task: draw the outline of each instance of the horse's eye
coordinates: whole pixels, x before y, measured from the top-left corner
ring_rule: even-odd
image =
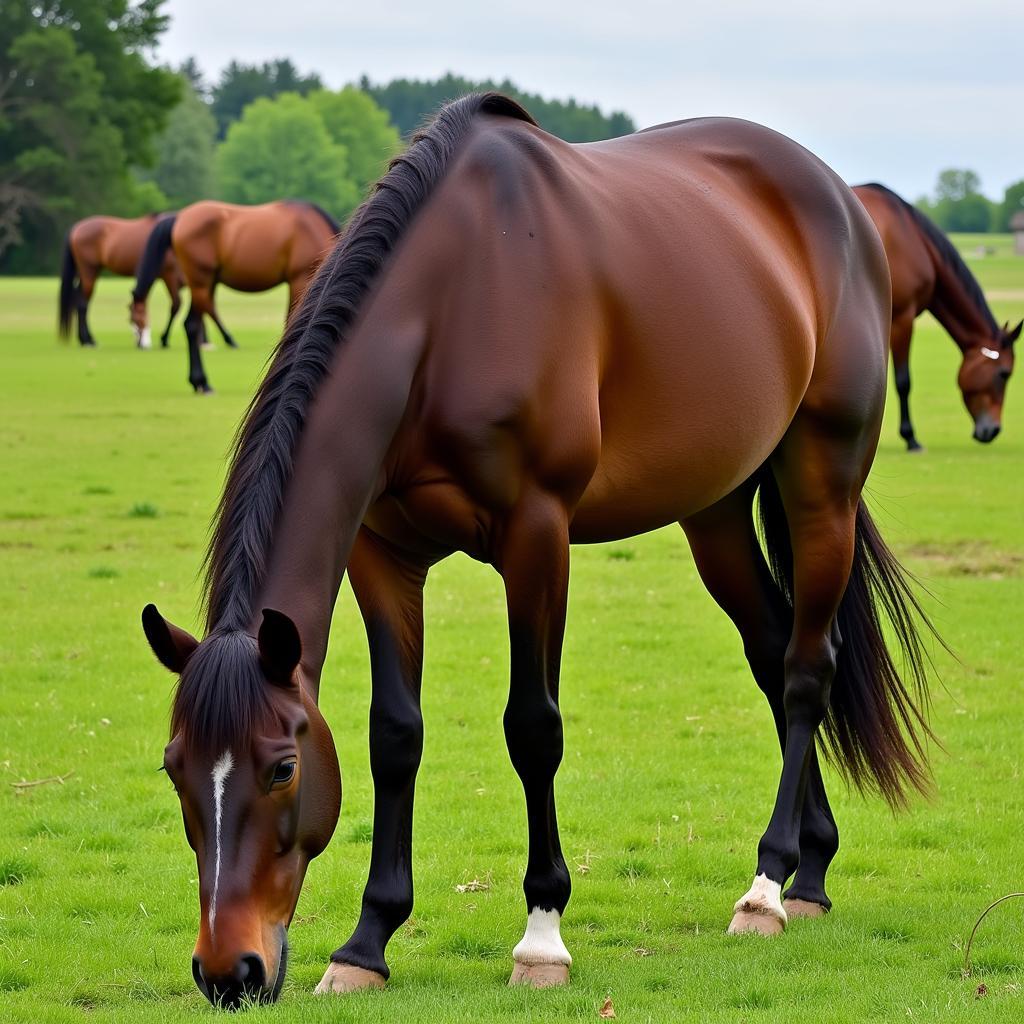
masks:
[[[296,768],[296,763],[294,759],[288,759],[277,764],[274,771],[272,786],[277,787],[283,786],[289,784],[294,776]]]

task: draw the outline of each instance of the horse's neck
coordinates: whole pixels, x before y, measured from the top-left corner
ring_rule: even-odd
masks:
[[[265,606],[287,613],[298,627],[303,646],[302,667],[315,689],[325,659],[332,613],[352,546],[369,504],[381,493],[381,468],[404,413],[422,345],[422,338],[403,335],[378,322],[360,328],[341,344],[326,378],[322,381],[310,408],[294,456],[293,469],[275,529],[261,592],[253,608],[254,630]]]
[[[928,308],[963,352],[986,342],[991,332],[985,311],[979,309],[975,301],[965,288],[957,275],[940,257],[935,256],[936,268],[936,283]]]

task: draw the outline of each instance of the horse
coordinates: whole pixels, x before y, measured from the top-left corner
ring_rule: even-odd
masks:
[[[77,311],[79,343],[83,346],[95,346],[96,342],[89,328],[87,320],[88,307],[100,272],[105,268],[118,276],[134,277],[147,239],[156,224],[173,215],[153,213],[133,220],[110,216],[93,216],[77,222],[69,231],[64,244],[59,302],[59,330],[62,338],[68,338],[73,314]],[[168,252],[154,273],[165,282],[171,301],[170,317],[160,339],[162,347],[167,347],[171,327],[180,307],[181,276],[172,252]],[[136,328],[136,343],[139,348],[150,348],[149,328]]]
[[[211,317],[229,346],[236,347],[233,339],[222,324],[212,298],[218,282],[243,292],[265,291],[287,281],[289,288],[289,313],[301,299],[313,274],[341,227],[324,209],[312,203],[288,200],[253,206],[243,206],[213,200],[197,202],[160,222],[150,234],[139,267],[129,315],[136,330],[146,329],[146,299],[167,252],[172,250],[192,295],[185,323],[189,346],[189,383],[198,394],[212,392],[199,352],[205,341],[204,314]]]
[[[992,314],[981,287],[947,236],[924,214],[885,186],[872,183],[852,187],[854,192],[867,209],[881,237],[891,272],[893,303],[890,339],[896,388],[900,404],[900,434],[910,452],[923,450],[910,419],[909,400],[910,387],[909,352],[915,318],[928,309],[958,345],[963,357],[957,380],[963,400],[974,424],[973,439],[990,444],[1000,432],[1006,388],[1014,367],[1014,342],[1020,337],[1024,322],[1000,327]]]
[[[564,750],[558,686],[572,544],[611,541],[680,522],[706,587],[738,629],[756,683],[767,697],[783,754],[777,800],[758,850],[752,885],[736,904],[729,931],[777,934],[792,916],[820,916],[831,907],[824,876],[839,844],[815,749],[819,741],[852,780],[900,805],[912,789],[929,787],[927,692],[917,600],[860,498],[878,441],[885,397],[891,298],[886,257],[868,214],[837,175],[793,141],[746,121],[712,118],[675,122],[612,141],[572,146],[542,131],[525,108],[498,93],[455,100],[412,139],[353,217],[289,321],[240,428],[205,561],[205,636],[200,640],[146,605],[141,624],[155,658],[178,677],[163,765],[176,789],[198,866],[201,918],[193,958],[194,981],[211,1001],[229,1006],[278,997],[287,963],[287,931],[308,865],[328,844],[340,814],[341,783],[334,743],[317,703],[333,608],[346,571],[366,625],[371,669],[369,744],[375,795],[370,868],[355,932],[332,956],[317,991],[338,993],[386,985],[385,946],[414,906],[411,862],[414,786],[422,749],[423,588],[430,567],[456,550],[494,567],[504,581],[510,642],[510,682],[503,722],[510,760],[524,788],[528,834],[525,935],[512,951],[512,982],[540,987],[567,982],[571,957],[559,933],[571,888],[555,817],[554,778]],[[910,670],[901,680],[879,623],[887,613]]]

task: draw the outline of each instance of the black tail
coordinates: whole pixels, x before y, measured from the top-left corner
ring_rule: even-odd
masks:
[[[72,317],[77,304],[79,292],[78,272],[71,246],[71,237],[69,232],[64,242],[59,299],[59,333],[61,338],[66,340],[70,334]]]
[[[136,271],[136,283],[132,293],[135,301],[145,301],[156,279],[160,276],[166,252],[170,246],[172,233],[176,219],[176,215],[169,215],[158,221],[150,233]]]
[[[821,731],[823,752],[860,791],[877,790],[895,809],[907,805],[909,788],[928,794],[931,784],[926,745],[936,739],[928,723],[929,700],[926,668],[930,660],[922,641],[921,626],[943,643],[923,611],[910,583],[914,582],[883,541],[862,500],[856,515],[854,559],[850,578],[836,618],[842,639],[829,709]],[[789,530],[774,474],[768,468],[761,474],[759,504],[760,525],[772,572],[788,600],[792,600],[792,553]],[[903,681],[886,643],[881,619],[887,618],[900,648],[908,682]]]

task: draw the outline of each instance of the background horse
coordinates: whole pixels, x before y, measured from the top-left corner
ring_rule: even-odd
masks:
[[[94,346],[96,342],[88,326],[87,312],[98,275],[105,269],[120,276],[134,277],[146,243],[155,225],[174,214],[154,214],[134,219],[126,219],[109,216],[94,216],[78,222],[68,232],[64,248],[59,299],[59,323],[61,338],[69,335],[73,313],[78,312],[78,340],[82,346]],[[170,316],[161,337],[161,344],[166,348],[172,324],[180,308],[181,275],[172,252],[167,251],[154,273],[165,282],[171,301]],[[150,347],[149,332],[144,319],[142,328],[136,327],[136,343],[141,349]]]
[[[190,290],[191,300],[185,324],[189,345],[189,382],[198,393],[212,391],[202,364],[200,349],[205,339],[203,315],[211,316],[229,346],[235,344],[219,319],[212,297],[218,282],[243,292],[264,291],[286,282],[289,287],[289,312],[300,301],[312,274],[341,228],[327,212],[312,203],[288,200],[248,207],[216,201],[200,201],[158,224],[149,237],[138,271],[130,318],[137,330],[146,328],[146,298],[167,252],[172,249]]]
[[[755,680],[768,699],[783,754],[777,798],[758,851],[752,887],[736,904],[730,931],[776,934],[793,915],[821,915],[830,905],[824,878],[839,842],[816,757],[817,735],[853,780],[901,803],[907,786],[924,786],[921,652],[905,579],[860,501],[879,435],[885,397],[891,300],[885,255],[866,211],[837,176],[794,142],[759,126],[724,118],[679,122],[608,142],[573,147],[542,131],[517,103],[488,93],[453,102],[397,159],[350,224],[291,319],[243,424],[218,512],[208,560],[206,637],[200,642],[146,606],[142,624],[156,657],[179,676],[165,758],[197,858],[202,915],[192,968],[199,988],[216,1003],[277,996],[285,971],[286,934],[309,860],[324,849],[336,825],[342,795],[334,744],[316,703],[334,604],[346,569],[366,625],[371,663],[370,756],[375,793],[369,876],[355,933],[333,954],[319,992],[384,985],[386,943],[411,912],[413,796],[422,747],[423,586],[430,566],[457,549],[493,566],[505,581],[511,665],[504,729],[511,761],[523,784],[528,828],[525,935],[513,951],[512,981],[541,986],[567,981],[571,958],[559,934],[571,884],[559,840],[553,785],[564,747],[558,698],[571,543],[609,541],[681,522],[705,585],[739,630]],[[881,612],[889,612],[912,675],[909,691],[898,675],[881,630]],[[755,531],[753,500],[758,488],[767,559]]]
[[[931,220],[888,188],[872,183],[852,188],[874,221],[883,242],[891,274],[893,301],[890,343],[901,413],[900,434],[910,451],[921,450],[910,419],[909,402],[910,385],[909,354],[914,321],[927,308],[959,346],[963,356],[958,381],[965,405],[974,422],[973,438],[986,444],[999,434],[1006,386],[1014,367],[1014,342],[1019,338],[1024,321],[1010,330],[1008,323],[999,328],[977,281],[951,242]]]

